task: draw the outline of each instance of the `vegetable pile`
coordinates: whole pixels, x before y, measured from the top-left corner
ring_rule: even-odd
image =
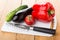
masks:
[[[20,6],[16,9],[9,13],[9,14],[6,16],[6,21],[9,22],[12,20],[13,22],[15,22],[15,23],[19,23],[24,21],[27,25],[33,25],[35,23],[35,19],[37,19],[38,21],[42,21],[42,22],[49,22],[52,21],[54,16],[55,16],[55,10],[53,6],[51,3],[47,2],[46,4],[34,4],[33,7],[30,8],[28,8],[28,6],[27,5],[22,5],[22,6]],[[18,12],[19,10],[20,12]],[[18,12],[18,13],[17,12]]]

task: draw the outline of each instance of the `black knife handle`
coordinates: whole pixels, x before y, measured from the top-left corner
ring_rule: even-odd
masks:
[[[46,33],[54,35],[56,31],[57,30],[45,28],[39,27],[34,27],[33,30],[36,31]]]

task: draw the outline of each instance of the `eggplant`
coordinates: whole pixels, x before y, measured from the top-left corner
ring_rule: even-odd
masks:
[[[23,22],[25,18],[27,15],[31,15],[33,10],[31,9],[33,8],[27,8],[23,10],[22,10],[16,14],[15,15],[13,18],[13,22],[17,22],[18,23]]]

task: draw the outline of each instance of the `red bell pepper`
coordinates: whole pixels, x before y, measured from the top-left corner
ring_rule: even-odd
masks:
[[[41,21],[48,22],[50,22],[53,18],[55,14],[55,10],[52,4],[48,2],[45,4],[41,4],[43,5],[36,4],[32,7],[33,11],[32,12],[32,16]]]
[[[35,11],[38,11],[40,7],[40,5],[38,4],[34,4],[36,5],[33,5],[32,9]]]

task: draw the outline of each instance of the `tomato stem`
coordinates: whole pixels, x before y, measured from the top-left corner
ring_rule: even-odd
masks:
[[[31,20],[32,16],[30,15],[29,14],[28,19]]]

